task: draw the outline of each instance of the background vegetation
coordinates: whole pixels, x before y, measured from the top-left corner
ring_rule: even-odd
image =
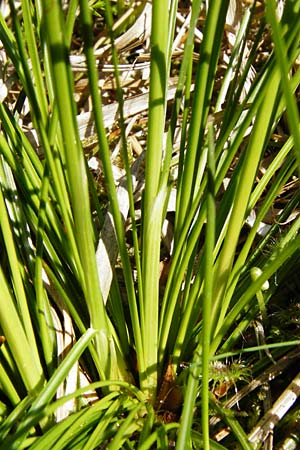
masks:
[[[300,379],[297,370],[299,335],[299,193],[300,141],[298,108],[300,1],[231,1],[93,1],[25,0],[1,5],[0,201],[1,253],[0,284],[0,449],[117,449],[260,448],[296,448],[299,432],[298,400]]]

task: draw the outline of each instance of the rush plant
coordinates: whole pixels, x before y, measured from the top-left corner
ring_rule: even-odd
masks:
[[[1,229],[0,308],[1,347],[0,352],[0,449],[151,449],[226,448],[210,438],[209,415],[214,406],[217,375],[212,376],[213,360],[243,353],[241,338],[255,318],[266,320],[266,308],[279,286],[299,262],[300,219],[295,212],[299,203],[298,186],[273,222],[266,226],[265,219],[290,181],[297,184],[300,162],[299,114],[297,104],[300,79],[299,64],[300,0],[286,0],[281,18],[275,0],[266,0],[266,9],[258,9],[257,2],[218,0],[187,2],[190,16],[177,66],[173,60],[181,2],[161,0],[135,2],[101,2],[101,13],[105,13],[104,38],[98,42],[101,55],[109,53],[114,70],[114,83],[118,109],[114,124],[120,130],[119,157],[125,175],[120,185],[125,192],[126,214],[120,197],[112,160],[114,149],[108,133],[99,78],[94,22],[97,3],[85,0],[64,2],[57,0],[22,0],[20,7],[10,0],[10,16],[0,16],[0,37],[7,66],[3,65],[3,81],[12,79],[16,93],[5,94],[0,106],[0,225]],[[119,44],[120,35],[148,9],[151,13],[149,78],[145,149],[132,165],[125,110],[126,92],[122,86]],[[84,52],[84,70],[93,112],[93,126],[98,144],[95,155],[101,163],[101,198],[89,168],[74,93],[78,75],[72,64],[72,37],[80,26],[80,43]],[[237,418],[223,413],[236,441],[245,449],[253,448]],[[223,382],[232,386],[250,379],[249,368],[242,369],[240,378],[221,362]],[[167,256],[164,242],[166,222],[173,229]],[[261,47],[266,40],[267,55],[259,59]],[[277,133],[283,122],[286,130],[282,140]],[[140,163],[138,190],[134,166]],[[28,138],[26,119],[30,126],[35,142]],[[28,112],[21,122],[24,107]],[[170,80],[176,79],[175,89]]]

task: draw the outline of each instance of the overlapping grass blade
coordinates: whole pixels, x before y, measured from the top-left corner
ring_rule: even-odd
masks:
[[[12,449],[18,449],[32,426],[35,426],[43,415],[44,408],[52,399],[61,383],[67,375],[74,363],[85,349],[95,334],[95,331],[90,329],[84,334],[74,346],[59,368],[52,377],[50,381],[43,387],[39,386],[39,391],[36,383],[31,390],[35,395],[29,410],[13,436],[6,441],[0,444],[0,450],[8,447]],[[31,375],[31,380],[40,375],[39,373],[35,370]],[[26,357],[31,354],[27,350],[25,353]],[[40,385],[41,381],[40,379],[36,382]],[[27,366],[29,370],[34,366]],[[15,348],[16,355],[17,357],[17,352]],[[26,341],[24,338],[24,344]]]

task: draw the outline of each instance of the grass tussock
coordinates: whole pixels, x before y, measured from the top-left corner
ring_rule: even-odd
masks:
[[[259,448],[263,443],[270,448],[296,448],[299,429],[298,402],[299,317],[299,169],[300,165],[299,102],[299,1],[171,1],[93,1],[27,0],[1,3],[0,28],[0,229],[1,260],[0,273],[0,449],[116,449]]]

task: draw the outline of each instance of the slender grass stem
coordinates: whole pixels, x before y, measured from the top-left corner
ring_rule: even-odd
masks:
[[[233,307],[224,319],[221,327],[213,339],[212,346],[212,352],[215,352],[220,344],[223,337],[234,322],[237,316],[266,281],[268,281],[278,269],[294,252],[300,242],[300,236],[298,235],[285,245],[280,251],[276,251],[272,258],[262,269],[262,275],[254,282],[249,287],[239,301]]]
[[[200,52],[195,84],[194,101],[192,108],[193,113],[191,119],[189,134],[182,178],[182,187],[179,191],[181,195],[177,205],[177,211],[175,237],[177,241],[180,234],[189,208],[194,197],[193,193],[195,186],[197,176],[199,181],[199,172],[196,176],[195,168],[203,156],[203,149],[202,144],[208,113],[210,100],[214,83],[214,74],[216,70],[222,36],[228,4],[228,0],[220,2],[216,1],[210,2],[206,19],[203,40]]]
[[[162,219],[166,196],[166,188],[159,189],[163,153],[166,103],[167,75],[167,69],[169,65],[168,56],[168,28],[169,24],[168,1],[164,0],[154,0],[152,6],[151,60],[150,74],[149,108],[149,117],[145,177],[145,189],[143,207],[142,263],[142,269],[144,304],[144,320],[142,325],[143,333],[144,359],[147,373],[147,378],[143,386],[149,390],[149,397],[153,402],[157,386],[157,367],[158,333],[159,289],[159,276],[160,242]]]
[[[286,101],[287,113],[289,125],[294,139],[294,145],[296,156],[298,163],[298,169],[300,174],[300,131],[299,126],[300,118],[297,103],[291,88],[291,83],[289,78],[290,66],[288,59],[287,47],[285,45],[285,40],[284,35],[281,29],[281,26],[276,17],[276,10],[277,6],[275,0],[267,0],[267,6],[266,13],[272,29],[272,35],[275,46],[275,54],[277,58],[277,65],[280,71],[281,77],[281,84]],[[299,1],[295,9],[294,14],[299,14]]]
[[[83,152],[78,133],[75,110],[72,94],[72,79],[68,59],[65,36],[63,32],[63,23],[62,12],[58,1],[44,1],[42,23],[46,28],[47,44],[50,50],[55,92],[66,159],[66,167],[74,219],[74,232],[80,255],[84,276],[81,281],[84,294],[89,309],[91,326],[102,331],[97,337],[98,352],[103,360],[103,370],[108,376],[110,363],[107,358],[108,352],[108,338],[109,334],[107,317],[101,295],[95,257],[88,188],[87,184],[86,169]]]
[[[127,188],[129,200],[129,211],[130,213],[134,251],[135,262],[137,271],[138,289],[138,298],[140,314],[140,322],[143,323],[144,311],[143,293],[142,274],[140,253],[135,215],[134,197],[130,165],[128,151],[125,122],[123,110],[124,104],[123,95],[118,67],[118,57],[114,42],[113,23],[113,19],[110,2],[106,1],[106,21],[109,31],[111,40],[112,56],[114,66],[114,70],[117,88],[116,92],[119,108],[119,119],[121,134],[122,150],[121,154],[125,167],[127,184]],[[129,268],[129,264],[125,263],[124,268],[125,279],[129,279],[132,284],[132,276]],[[132,297],[132,301],[130,303],[136,302],[136,299],[130,287],[129,292]],[[139,329],[140,326],[138,322],[134,329]],[[133,316],[134,320],[137,320],[136,311]],[[143,357],[140,354],[139,360]],[[136,340],[139,341],[140,337]],[[126,273],[128,269],[128,274]]]
[[[10,168],[6,166],[6,162],[2,160],[0,162],[0,180],[2,188],[0,191],[0,204],[1,218],[0,225],[4,237],[5,249],[10,265],[13,269],[12,274],[12,284],[16,300],[17,310],[20,315],[25,334],[32,347],[32,356],[35,360],[35,364],[39,364],[39,359],[36,339],[30,314],[30,308],[27,300],[25,286],[25,274],[23,266],[20,262],[20,255],[11,224],[12,221],[18,222],[16,211],[15,209],[11,208],[10,200],[8,196],[8,192],[14,192],[16,189],[11,173]],[[5,199],[3,191],[7,194]],[[13,206],[17,207],[16,202]]]
[[[38,320],[42,345],[43,345],[44,355],[48,373],[52,373],[54,369],[55,365],[54,361],[55,357],[55,337],[54,333],[49,331],[55,329],[51,316],[49,300],[44,289],[42,271],[43,271],[42,264],[43,248],[46,218],[46,206],[50,181],[49,178],[49,169],[48,164],[45,164],[44,175],[42,180],[41,197],[38,218],[37,240],[36,247],[35,281],[35,286],[38,315]]]
[[[103,122],[102,106],[98,88],[98,78],[93,47],[92,22],[88,2],[84,0],[80,2],[82,30],[84,37],[85,50],[89,72],[88,71],[94,114],[96,131],[98,135],[100,156],[103,166],[106,183],[106,187],[109,195],[119,249],[123,267],[132,322],[139,368],[141,368],[141,373],[144,373],[143,369],[144,365],[140,326],[138,314],[138,310],[133,281],[131,267],[127,251],[123,220],[120,213],[115,184],[110,157],[110,153]],[[120,368],[124,366],[124,355],[117,354]],[[126,371],[124,368],[122,376],[126,377]],[[118,375],[115,373],[113,379]]]
[[[13,298],[3,272],[1,268],[0,273],[0,292],[2,301],[0,303],[1,327],[5,336],[11,351],[14,356],[15,363],[22,375],[22,378],[28,392],[33,394],[38,392],[44,384],[45,379],[42,367],[40,363],[36,358],[36,353],[32,354],[30,350],[30,342],[25,333],[22,322],[15,306]]]
[[[42,120],[45,127],[47,126],[48,115],[47,112],[47,101],[45,93],[42,72],[42,68],[38,51],[38,48],[34,32],[34,27],[32,27],[32,23],[34,19],[31,13],[31,6],[28,0],[22,1],[22,13],[24,24],[25,38],[27,43],[28,49],[29,54],[32,67],[33,79],[33,85],[36,91],[36,98],[38,99]]]
[[[230,217],[225,241],[216,265],[215,270],[219,281],[215,283],[214,294],[214,305],[212,313],[212,319],[217,331],[222,324],[228,308],[228,302],[223,301],[226,290],[228,279],[232,266],[236,245],[238,241],[238,237],[243,223],[248,206],[249,198],[262,152],[264,148],[269,130],[265,126],[266,122],[270,123],[271,118],[273,117],[276,97],[273,93],[278,91],[279,85],[279,79],[277,73],[274,73],[267,90],[265,99],[258,113],[245,156],[238,183],[232,210]]]
[[[208,190],[207,199],[207,225],[206,232],[205,255],[203,306],[203,310],[202,353],[202,372],[201,395],[202,401],[201,405],[202,417],[202,423],[203,445],[204,450],[210,450],[209,435],[209,379],[210,350],[211,334],[211,308],[213,297],[213,290],[214,276],[213,269],[214,259],[213,257],[215,241],[215,223],[216,219],[215,198],[215,162],[214,139],[213,125],[211,123],[208,129],[208,182],[207,186]]]

